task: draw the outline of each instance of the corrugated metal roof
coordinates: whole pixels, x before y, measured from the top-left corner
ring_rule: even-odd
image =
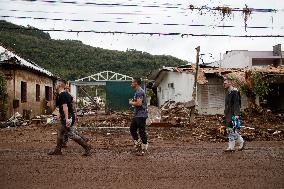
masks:
[[[30,62],[29,62],[12,52],[2,46],[0,46],[0,62],[3,62],[8,60],[14,57],[18,60],[17,64],[19,64],[19,65],[27,68],[32,69],[39,72],[47,75],[51,77],[54,77],[54,75],[49,71],[41,67],[34,63]]]

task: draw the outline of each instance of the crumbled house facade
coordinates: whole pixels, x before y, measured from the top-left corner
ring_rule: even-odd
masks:
[[[271,91],[260,102],[257,96],[257,103],[262,106],[270,109],[273,111],[284,111],[284,72],[283,61],[284,52],[280,50],[282,45],[275,45],[273,51],[255,51],[239,50],[227,51],[221,60],[208,64],[211,66],[200,65],[197,81],[197,95],[196,100],[193,97],[195,78],[195,64],[176,67],[165,67],[152,74],[149,79],[154,80],[154,88],[157,88],[158,105],[162,106],[165,102],[170,101],[181,102],[186,103],[190,101],[195,100],[196,108],[200,114],[222,114],[224,109],[224,105],[225,91],[223,85],[224,77],[231,76],[241,79],[244,82],[248,82],[247,77],[251,72],[256,71],[263,73],[268,78],[273,78],[273,83],[270,84]],[[242,109],[246,108],[248,105],[248,97],[241,91]]]
[[[195,99],[193,97],[195,78],[195,65],[185,65],[187,66],[175,67],[165,67],[158,72],[151,76],[151,79],[155,80],[154,87],[157,87],[157,91],[158,105],[161,106],[166,102],[169,101],[181,102],[186,103]],[[236,72],[243,72],[239,69],[227,69],[219,68],[205,67],[199,69],[197,81],[197,96],[195,101],[197,110],[199,114],[223,114],[225,102],[224,101],[225,95],[225,91],[223,86],[224,76],[227,74]],[[242,99],[242,108],[245,108],[247,104],[245,95]]]
[[[258,71],[263,73],[269,77],[274,77],[273,81],[270,85],[271,90],[267,96],[261,101],[258,100],[257,103],[262,106],[270,109],[274,111],[284,111],[284,64],[284,53],[281,49],[281,45],[277,45],[280,47],[278,51],[274,50],[272,51],[258,51],[236,50],[228,51],[224,54],[222,60],[214,62],[209,65],[224,68],[245,68],[252,71]]]
[[[50,72],[31,62],[25,60],[11,51],[7,49],[0,45],[0,70],[4,73],[5,79],[7,83],[8,103],[8,109],[6,113],[6,119],[12,116],[17,112],[23,114],[27,111],[33,116],[43,114],[53,110],[54,108],[54,103],[53,96],[55,76]]]

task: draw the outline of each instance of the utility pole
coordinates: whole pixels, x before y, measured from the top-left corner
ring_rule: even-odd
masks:
[[[197,101],[196,100],[197,94],[197,81],[198,77],[199,65],[200,47],[199,45],[196,49],[197,53],[196,57],[196,61],[195,76],[194,87],[193,96],[193,100]]]
[[[190,122],[193,122],[195,117],[194,114],[195,116],[195,109],[197,108],[195,108],[197,104],[197,81],[198,77],[199,65],[200,49],[200,46],[196,47],[198,48],[195,48],[197,52],[196,59],[195,75],[194,87],[192,97],[193,99],[192,100],[194,101],[194,105],[191,109],[190,116]]]

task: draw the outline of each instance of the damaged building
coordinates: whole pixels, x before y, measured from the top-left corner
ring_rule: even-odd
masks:
[[[177,102],[186,103],[194,100],[199,114],[222,114],[224,109],[224,105],[225,91],[223,85],[224,77],[232,76],[233,77],[240,81],[239,86],[243,83],[253,83],[250,73],[260,72],[263,78],[269,82],[269,88],[268,93],[260,98],[256,95],[256,104],[269,109],[275,112],[284,112],[284,81],[283,52],[280,44],[273,46],[273,51],[257,51],[237,50],[227,51],[223,58],[219,61],[207,64],[200,65],[197,80],[196,99],[195,96],[195,73],[196,71],[195,64],[176,67],[165,67],[153,73],[149,79],[154,81],[153,87],[157,90],[156,94],[159,107],[170,101]],[[245,91],[241,91],[242,109],[247,108],[251,99],[247,98]]]
[[[284,52],[280,50],[282,49],[280,45],[278,52],[277,50],[271,51],[258,51],[238,50],[234,50],[228,51],[224,54],[222,59],[218,61],[212,63],[209,65],[224,68],[250,68],[248,69],[255,68],[260,68],[268,66],[270,66],[277,67],[282,65]]]
[[[7,110],[3,116],[2,114],[2,119],[6,119],[18,112],[23,115],[28,115],[28,117],[48,113],[54,109],[54,103],[53,96],[55,77],[52,73],[46,70],[34,63],[25,60],[11,51],[0,45],[0,71],[4,73],[4,77],[6,81],[7,95]]]
[[[268,78],[273,78],[271,84],[269,85],[270,89],[268,94],[264,96],[264,98],[257,100],[257,104],[276,112],[284,112],[284,82],[283,61],[284,51],[281,51],[281,44],[273,46],[272,51],[258,51],[238,50],[234,50],[228,51],[224,54],[222,59],[218,61],[212,63],[209,65],[224,68],[243,68],[253,71],[251,72],[257,71],[263,73]]]
[[[174,67],[165,67],[152,75],[150,79],[155,80],[154,85],[157,89],[158,106],[161,106],[165,103],[169,101],[179,102],[186,103],[194,100],[193,95],[194,90],[195,70],[195,65],[184,65],[186,66]],[[197,82],[197,96],[196,100],[195,100],[197,104],[196,108],[199,114],[223,114],[224,109],[224,105],[225,91],[223,86],[224,76],[227,74],[237,72],[242,72],[242,69],[230,69],[207,67],[201,67],[199,70]],[[242,98],[242,108],[246,108],[247,102],[245,94]]]
[[[258,99],[257,103],[263,107],[267,108],[273,111],[274,112],[284,112],[284,67],[282,66],[276,67],[272,66],[267,66],[257,70],[263,74],[266,78],[270,80],[269,90],[267,94],[261,99]]]

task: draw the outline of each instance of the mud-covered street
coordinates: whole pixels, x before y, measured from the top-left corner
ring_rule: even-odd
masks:
[[[0,177],[0,188],[126,188],[284,188],[284,141],[253,141],[247,143],[246,150],[233,153],[224,153],[225,143],[197,141],[181,134],[172,138],[166,137],[179,128],[166,129],[162,128],[149,128],[150,147],[148,156],[136,156],[131,152],[132,148],[128,129],[116,129],[89,131],[83,133],[90,138],[95,151],[91,157],[81,157],[83,150],[71,140],[61,156],[48,156],[47,152],[55,145],[55,128],[30,126],[20,128],[0,129],[0,164],[1,168]]]

